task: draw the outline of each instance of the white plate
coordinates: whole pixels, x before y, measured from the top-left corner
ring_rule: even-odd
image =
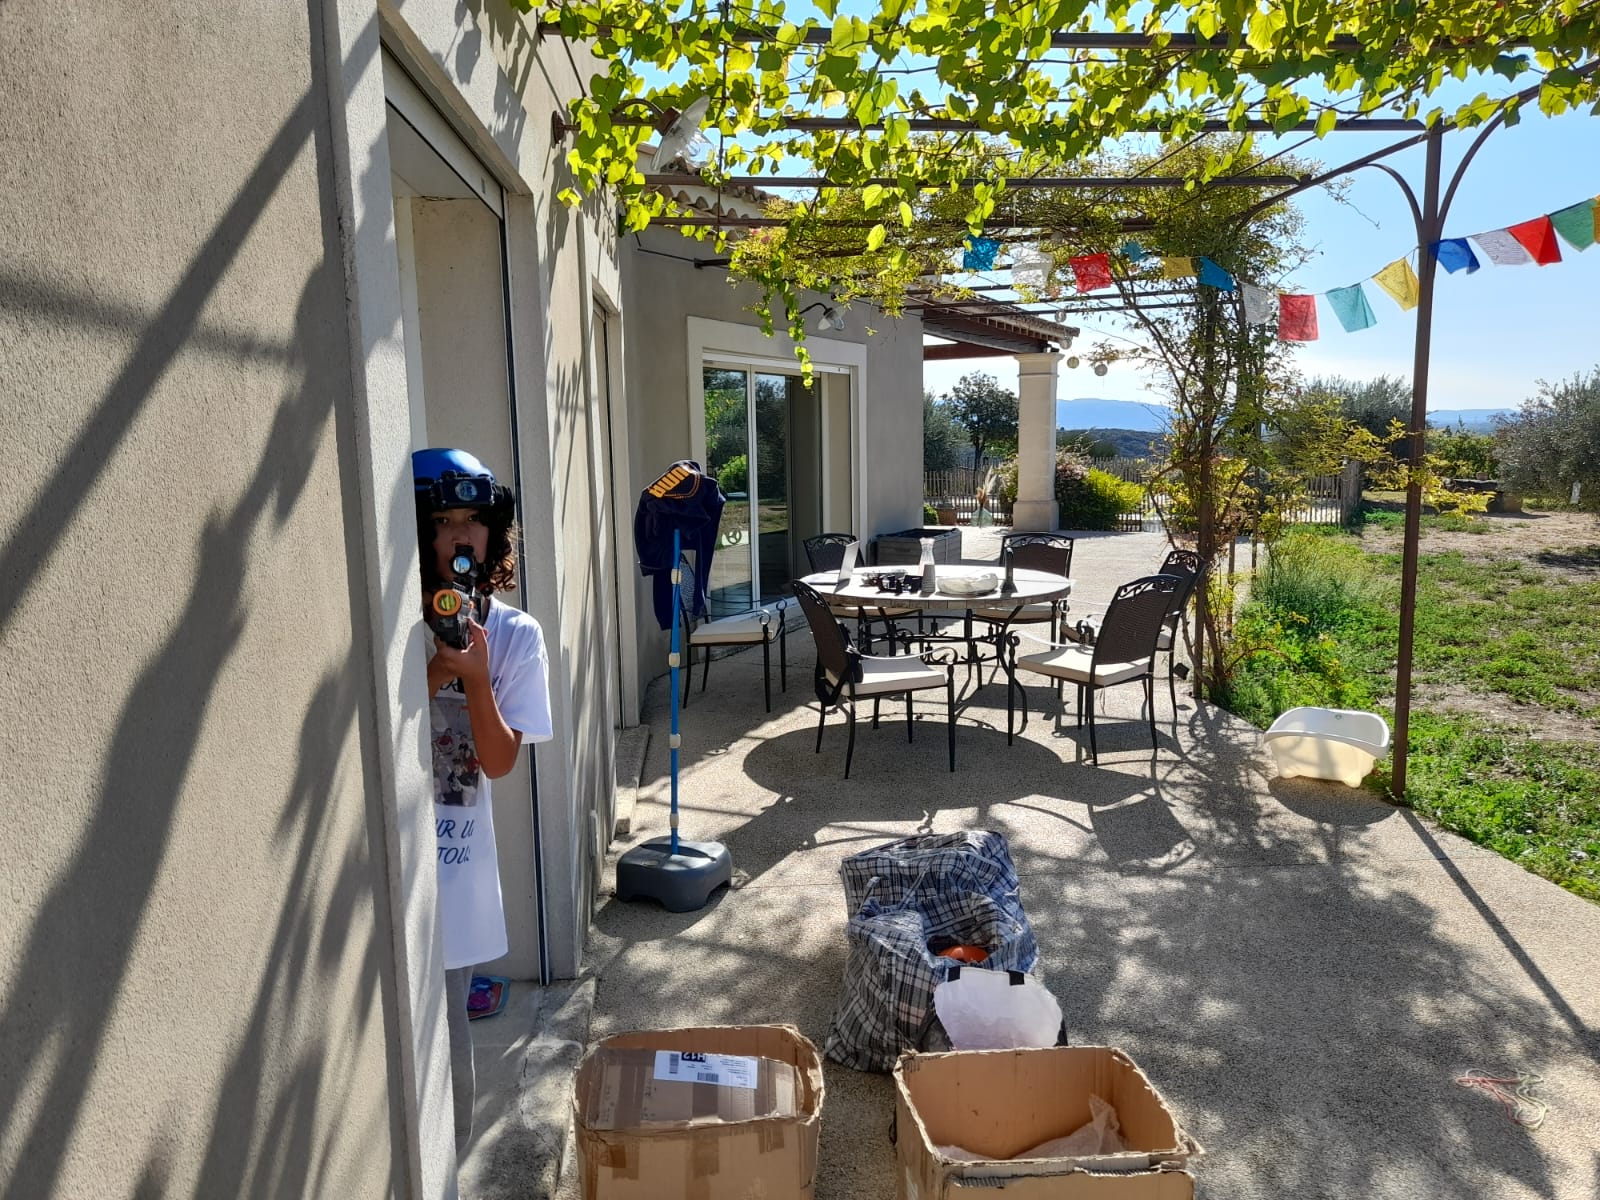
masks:
[[[973,576],[952,576],[938,580],[938,590],[951,595],[967,597],[984,595],[995,590],[999,584],[999,577],[991,572]]]

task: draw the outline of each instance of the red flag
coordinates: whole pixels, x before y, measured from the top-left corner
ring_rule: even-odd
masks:
[[[1077,291],[1081,293],[1111,286],[1113,281],[1110,269],[1109,256],[1107,252],[1070,258],[1070,265],[1073,270]]]
[[[1314,295],[1279,294],[1279,339],[1287,341],[1313,341],[1318,339],[1318,327]]]
[[[1548,215],[1543,215],[1508,228],[1508,232],[1531,254],[1537,265],[1549,265],[1562,261],[1553,225]]]

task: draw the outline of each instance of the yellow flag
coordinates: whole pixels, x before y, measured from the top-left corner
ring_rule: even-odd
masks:
[[[1162,278],[1175,279],[1195,276],[1197,272],[1192,257],[1164,257],[1162,261]]]
[[[1371,278],[1398,303],[1403,311],[1408,311],[1418,306],[1420,295],[1420,283],[1407,258],[1401,258],[1385,267]]]

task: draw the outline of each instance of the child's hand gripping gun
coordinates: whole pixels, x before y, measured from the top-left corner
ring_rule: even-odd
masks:
[[[430,628],[439,641],[463,651],[470,645],[470,628],[469,617],[472,611],[475,585],[480,569],[469,544],[457,543],[450,565],[453,580],[434,591],[428,601],[427,619]]]

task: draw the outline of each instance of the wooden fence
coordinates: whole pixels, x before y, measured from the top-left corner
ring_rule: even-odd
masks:
[[[1308,503],[1291,515],[1291,521],[1304,524],[1337,525],[1349,523],[1359,505],[1362,480],[1361,464],[1351,461],[1340,473],[1313,477],[1308,484]],[[988,474],[987,469],[955,468],[925,472],[924,502],[941,511],[939,521],[943,524],[971,524],[978,510],[977,493]],[[1149,460],[1121,456],[1092,459],[1092,466],[1128,482],[1144,484]],[[1159,527],[1159,514],[1150,495],[1144,492],[1138,509],[1121,515],[1119,528],[1135,530]],[[998,525],[1011,523],[1011,504],[997,496],[990,499],[989,510]]]

